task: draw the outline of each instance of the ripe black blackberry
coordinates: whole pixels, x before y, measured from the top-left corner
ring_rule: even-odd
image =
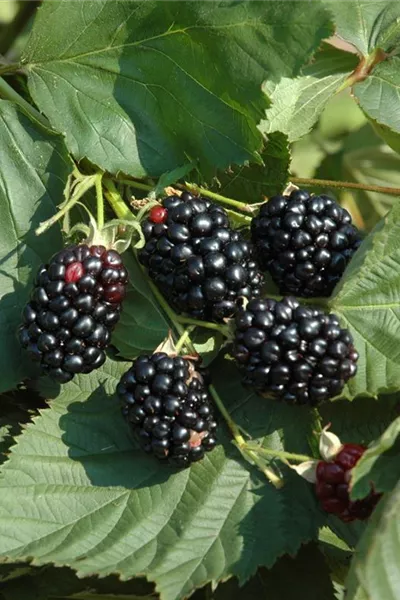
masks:
[[[286,297],[280,302],[270,299],[259,299],[250,301],[245,309],[236,314],[236,328],[233,355],[244,372],[243,383],[262,393],[268,392],[290,403],[315,405],[324,400],[340,394],[346,381],[355,375],[358,355],[353,346],[353,340],[348,330],[341,329],[337,318],[334,314],[326,315],[318,308],[301,306],[294,297]]]
[[[243,298],[259,297],[263,279],[253,259],[252,245],[243,238],[240,233],[230,228],[228,217],[224,209],[203,198],[185,192],[180,196],[169,196],[163,200],[162,206],[153,208],[148,218],[142,225],[146,243],[139,255],[141,261],[168,302],[179,313],[185,313],[201,320],[221,321],[235,313]]]
[[[19,329],[20,344],[28,351],[32,359],[39,361],[44,372],[60,383],[65,383],[71,380],[76,373],[89,373],[103,364],[105,360],[104,349],[108,346],[112,330],[119,319],[128,276],[120,255],[114,250],[106,250],[105,246],[80,244],[67,247],[54,255],[46,265],[42,265],[37,274],[30,301],[25,307],[23,313],[23,323]]]
[[[258,216],[253,218],[251,228],[253,240],[261,268],[270,272],[272,277],[279,287],[281,294],[287,293],[305,297],[320,296],[330,296],[354,253],[361,243],[358,232],[352,223],[350,214],[333,199],[325,195],[315,196],[303,190],[295,190],[288,196],[275,196],[262,206]]]
[[[122,377],[117,387],[117,392],[123,403],[123,412],[145,451],[153,454],[159,459],[178,467],[186,467],[202,458],[205,452],[211,451],[216,445],[215,433],[217,428],[206,386],[200,374],[195,371],[194,363],[187,358],[176,356],[170,356],[164,352],[157,352],[150,356],[142,355],[135,360],[132,366]]]
[[[351,472],[367,448],[354,444],[344,444],[332,461],[319,461],[316,470],[316,480],[315,490],[322,507],[326,512],[334,514],[345,522],[350,522],[356,520],[365,520],[370,516],[373,510],[380,499],[382,495],[375,493],[372,489],[368,496],[360,500],[352,501],[349,495],[349,483],[351,476]]]

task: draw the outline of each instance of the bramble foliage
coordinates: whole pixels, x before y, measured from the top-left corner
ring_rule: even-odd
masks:
[[[400,5],[389,0],[298,0],[258,2],[104,0],[24,2],[0,1],[0,360],[0,600],[69,598],[104,600],[245,598],[340,600],[395,600],[400,598],[400,299],[400,112]],[[338,315],[341,327],[349,329],[359,356],[356,376],[348,381],[340,397],[316,407],[291,406],[246,390],[231,356],[232,323],[204,322],[177,314],[167,304],[137,259],[144,242],[139,223],[160,198],[184,190],[200,194],[226,209],[233,228],[248,237],[253,216],[264,199],[283,192],[290,182],[316,193],[334,193],[361,232],[363,241],[329,298],[300,299]],[[62,385],[43,377],[19,345],[15,334],[39,266],[81,233],[105,236],[117,245],[129,275],[127,296],[103,366]],[[143,453],[122,417],[115,387],[137,356],[154,352],[171,331],[187,354],[196,351],[210,370],[213,397],[219,411],[218,447],[188,469],[178,471]],[[372,485],[383,497],[368,523],[345,523],[323,512],[311,484],[289,467],[309,459],[318,460],[320,432],[327,424],[342,442],[369,446],[352,471],[350,494],[353,501],[367,497]],[[280,298],[271,277],[266,273],[263,295]]]

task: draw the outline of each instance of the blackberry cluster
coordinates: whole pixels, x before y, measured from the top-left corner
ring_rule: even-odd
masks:
[[[193,363],[186,358],[169,356],[163,352],[157,352],[150,356],[142,355],[137,358],[130,369],[123,375],[116,390],[123,403],[123,413],[137,435],[144,450],[155,455],[159,459],[178,467],[185,467],[203,458],[205,452],[211,451],[216,445],[215,431],[217,427],[206,387],[200,374],[195,371]]]
[[[354,444],[345,444],[332,462],[328,462],[320,461],[317,466],[317,471],[316,494],[325,512],[334,514],[340,518],[343,522],[349,522],[357,519],[362,520],[367,519],[371,514],[381,496],[372,491],[367,497],[361,500],[354,501],[350,500],[349,491],[349,483],[351,475],[351,471],[367,448]]]
[[[65,383],[71,380],[76,373],[89,373],[103,364],[105,360],[104,350],[109,343],[112,330],[119,320],[122,302],[128,277],[119,254],[102,246],[89,246],[83,244],[70,246],[54,255],[48,264],[41,266],[37,274],[30,301],[25,307],[23,313],[23,324],[19,329],[20,344],[25,347],[33,360],[40,361],[43,372],[47,374],[60,383]]]
[[[330,296],[353,255],[360,244],[359,232],[351,223],[351,215],[334,200],[325,195],[313,196],[305,191],[296,190],[288,196],[275,196],[262,206],[258,216],[253,219],[251,228],[252,236],[261,268],[270,272],[272,277],[279,287],[280,292],[306,297],[319,296]]]
[[[179,313],[184,313],[201,320],[221,321],[235,313],[243,298],[259,297],[263,278],[254,261],[252,246],[238,232],[231,229],[225,210],[203,198],[185,192],[180,196],[169,196],[163,200],[162,206],[153,208],[148,218],[142,225],[147,243],[139,255],[141,261],[148,270],[149,274],[171,306]]]
[[[339,321],[335,315],[325,315],[320,309],[301,306],[294,297],[286,297],[280,302],[270,299],[258,299],[250,301],[245,309],[236,314],[236,329],[233,355],[244,372],[243,383],[262,393],[267,392],[275,395],[290,403],[315,405],[322,401],[339,394],[342,390],[346,381],[355,375],[358,355],[354,348],[352,337],[348,331],[340,328]]]

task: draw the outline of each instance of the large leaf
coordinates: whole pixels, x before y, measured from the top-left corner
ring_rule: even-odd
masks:
[[[33,557],[35,564],[53,563],[72,566],[81,575],[118,573],[125,579],[144,573],[150,581],[155,581],[163,599],[170,600],[190,595],[196,587],[235,575],[243,582],[254,573],[258,565],[270,566],[284,553],[296,554],[302,542],[317,537],[321,517],[310,485],[290,470],[285,470],[286,484],[281,491],[273,488],[259,471],[245,463],[226,437],[222,425],[220,435],[222,445],[190,469],[178,472],[161,465],[137,449],[122,419],[115,395],[116,384],[127,364],[108,360],[97,373],[76,377],[23,433],[3,469],[0,498],[0,552],[2,557],[13,561]],[[226,361],[217,366],[218,377],[216,383],[226,401],[230,401],[235,418],[268,448],[286,448],[300,452],[307,452],[307,437],[311,435],[312,423],[310,412],[247,396],[241,387],[235,369]],[[57,391],[48,387],[48,396],[57,395]]]
[[[332,12],[337,29],[337,34],[345,40],[353,44],[362,55],[367,56],[374,48],[379,47],[386,51],[392,50],[398,44],[400,29],[398,19],[400,15],[399,3],[388,0],[343,0],[339,1],[325,0],[325,5]]]
[[[263,201],[264,196],[271,196],[280,192],[286,187],[290,162],[290,154],[287,137],[279,131],[269,135],[264,149],[261,155],[263,161],[262,165],[252,163],[244,166],[233,166],[227,171],[217,173],[217,183],[213,186],[220,194],[237,199],[242,202],[251,204]]]
[[[381,501],[371,518],[366,531],[357,549],[356,557],[353,562],[348,582],[348,592],[345,600],[398,600],[400,585],[400,564],[398,558],[400,554],[400,481],[394,490]]]
[[[400,347],[398,342],[400,334],[400,278],[399,274],[400,256],[400,204],[396,203],[388,215],[378,225],[363,243],[351,262],[330,303],[331,310],[340,317],[343,325],[349,328],[354,338],[355,346],[360,355],[356,377],[349,381],[348,387],[351,398],[358,394],[377,395],[379,391],[399,390],[400,386]]]
[[[353,89],[355,97],[366,114],[370,119],[387,128],[396,134],[400,134],[400,117],[398,109],[400,98],[400,58],[394,57],[389,60],[383,62],[377,65],[369,76],[362,82],[355,85]]]
[[[78,159],[84,156],[113,173],[121,170],[135,176],[162,174],[192,159],[199,160],[202,170],[212,167],[226,168],[232,163],[242,164],[246,160],[257,161],[262,139],[256,127],[267,105],[267,98],[260,92],[263,80],[296,75],[331,30],[328,13],[319,2],[305,3],[294,1],[281,3],[244,1],[232,3],[201,1],[197,2],[88,0],[77,5],[65,0],[43,3],[22,61],[28,70],[30,90],[35,101],[57,129],[65,133],[68,147]]]
[[[33,123],[11,103],[0,100],[0,141],[1,149],[0,176],[0,208],[2,216],[0,242],[0,296],[1,300],[0,321],[0,356],[2,371],[0,386],[0,392],[15,387],[17,383],[29,373],[29,364],[16,339],[16,330],[20,320],[21,311],[29,295],[29,287],[36,270],[50,255],[61,247],[62,241],[59,229],[55,227],[40,237],[36,237],[34,231],[39,224],[55,212],[55,208],[63,199],[63,190],[71,168],[64,145],[61,138]]]
[[[373,482],[374,488],[377,492],[384,492],[391,491],[400,479],[400,417],[398,417],[387,429],[366,451],[352,472],[352,496],[354,499],[366,497],[370,491],[370,486]]]
[[[292,142],[300,138],[309,132],[322,112],[329,99],[333,97],[340,85],[356,66],[358,60],[355,56],[325,44],[317,54],[314,62],[303,70],[302,75],[294,79],[289,77],[282,77],[279,82],[267,81],[262,88],[272,101],[272,105],[266,112],[265,118],[260,124],[260,129],[264,134],[279,131],[285,133]]]

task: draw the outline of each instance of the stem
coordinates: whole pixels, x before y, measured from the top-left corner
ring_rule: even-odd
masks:
[[[138,182],[134,180],[122,179],[116,179],[117,182],[131,187],[145,191],[151,191],[155,188],[151,186],[143,183]]]
[[[185,185],[177,185],[177,187],[188,190],[191,192],[199,193],[203,196],[207,197],[223,204],[235,207],[239,211],[247,213],[252,213],[253,209],[251,205],[245,204],[231,198],[226,197],[214,192],[212,192],[205,188],[198,186],[198,185],[185,182]]]
[[[0,76],[7,74],[12,74],[19,70],[21,67],[21,65],[17,63],[8,63],[10,64],[6,64],[0,65]]]
[[[80,199],[87,191],[95,185],[96,181],[96,176],[88,176],[76,185],[72,198],[67,202],[65,204],[62,209],[58,211],[55,215],[46,221],[40,224],[40,226],[35,230],[36,235],[40,235],[48,229],[64,216]]]
[[[97,224],[100,231],[104,227],[104,202],[102,186],[102,180],[103,174],[99,173],[96,177],[95,186],[96,191],[97,209]]]
[[[396,196],[400,196],[400,188],[396,188],[373,185],[367,185],[359,183],[330,180],[307,178],[291,177],[291,181],[296,184],[300,184],[324,187],[330,187],[342,189],[355,189],[380,193]]]
[[[51,126],[48,120],[44,117],[31,105],[7,83],[4,79],[0,77],[0,97],[14,102],[19,105],[24,112],[30,117],[37,122],[48,129],[51,129]]]
[[[280,459],[284,462],[290,460],[297,462],[303,462],[313,460],[311,456],[304,455],[282,451],[268,449],[261,446],[253,450],[257,453],[263,455],[275,457]]]
[[[136,219],[132,213],[129,208],[123,200],[120,195],[112,180],[108,178],[103,178],[103,184],[107,191],[105,195],[111,206],[118,218],[123,219]]]
[[[190,341],[190,335],[195,327],[188,327],[181,336],[175,346],[178,355],[180,351],[187,342]]]
[[[230,337],[230,333],[228,325],[221,325],[214,323],[203,321],[198,320],[183,316],[179,315],[176,315],[176,320],[180,323],[191,325],[195,327],[200,327],[222,333],[226,337]]]

